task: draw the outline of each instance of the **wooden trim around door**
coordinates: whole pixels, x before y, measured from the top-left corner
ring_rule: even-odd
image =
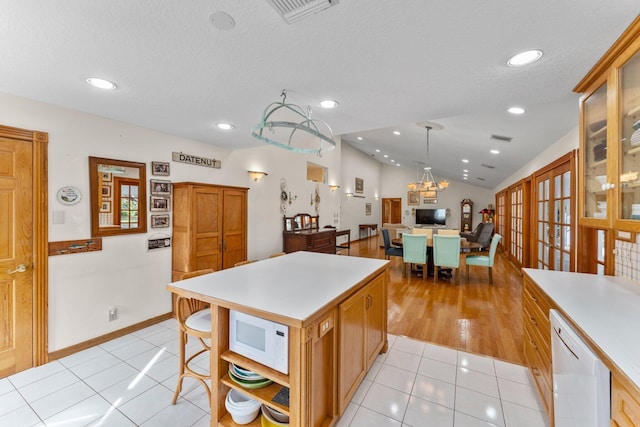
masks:
[[[32,186],[33,192],[33,326],[33,366],[38,366],[48,362],[48,137],[48,133],[21,129],[0,125],[0,137],[28,141],[32,143],[33,160],[32,158],[33,176]]]

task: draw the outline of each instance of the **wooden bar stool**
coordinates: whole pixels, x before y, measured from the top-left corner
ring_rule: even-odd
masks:
[[[193,360],[202,354],[210,351],[210,347],[203,339],[211,339],[211,313],[209,307],[201,301],[189,298],[179,296],[176,300],[176,316],[179,324],[180,356],[179,376],[173,399],[172,404],[176,404],[179,395],[182,389],[182,385],[184,377],[191,377],[195,379],[205,388],[210,402],[211,394],[209,386],[206,381],[211,379],[210,373],[200,371],[189,365]],[[189,335],[195,338],[200,342],[202,348],[187,358],[186,351],[186,346]],[[213,269],[204,269],[183,274],[181,280],[215,272]]]

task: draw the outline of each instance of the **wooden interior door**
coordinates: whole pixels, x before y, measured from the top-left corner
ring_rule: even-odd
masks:
[[[570,160],[567,161],[535,177],[536,212],[534,216],[535,226],[535,248],[533,252],[534,260],[533,264],[536,268],[563,271],[575,271],[574,246],[575,232],[574,228],[575,208],[573,175]]]
[[[506,202],[508,194],[506,189],[496,194],[495,199],[496,204],[495,215],[495,226],[496,232],[502,236],[502,238],[499,244],[503,249],[509,246],[509,237],[507,234],[507,223],[508,213],[506,209]]]
[[[29,141],[0,137],[0,378],[34,366],[33,351],[33,298],[34,294],[33,279],[33,233],[32,158],[33,154],[32,145]]]
[[[509,254],[511,261],[520,267],[523,265],[523,222],[524,210],[523,189],[522,184],[518,184],[511,187],[510,190],[510,243]]]
[[[402,198],[382,198],[382,222],[385,223],[399,224],[402,223]]]

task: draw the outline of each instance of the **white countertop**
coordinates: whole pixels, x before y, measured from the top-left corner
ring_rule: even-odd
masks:
[[[556,304],[588,337],[636,386],[640,387],[640,284],[618,277],[579,273],[572,273],[524,268],[524,270]]]
[[[390,261],[375,259],[307,252],[296,252],[287,255],[271,258],[193,278],[173,283],[169,286],[201,294],[222,301],[245,306],[297,320],[304,321],[328,303],[386,265]]]

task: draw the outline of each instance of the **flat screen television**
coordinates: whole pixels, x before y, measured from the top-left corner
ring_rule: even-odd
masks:
[[[446,209],[416,209],[416,224],[423,225],[446,225]]]

